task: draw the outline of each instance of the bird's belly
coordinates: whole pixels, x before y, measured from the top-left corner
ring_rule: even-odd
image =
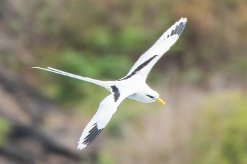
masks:
[[[134,94],[133,94],[127,97],[130,99],[132,99],[140,102],[147,103],[152,103],[148,100],[147,100],[146,96],[145,96],[141,94],[136,93]]]

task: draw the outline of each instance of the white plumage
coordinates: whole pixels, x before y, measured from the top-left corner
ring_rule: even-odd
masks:
[[[161,35],[161,36],[154,44],[154,45],[145,52],[137,61],[130,70],[127,75],[122,78],[118,80],[112,81],[103,81],[77,75],[66,72],[53,68],[49,67],[45,68],[37,67],[32,67],[39,69],[70,77],[81,80],[96,84],[108,90],[111,94],[106,97],[100,104],[98,110],[82,132],[77,148],[81,150],[93,141],[106,126],[110,120],[112,116],[116,111],[119,104],[126,98],[130,98],[142,102],[147,103],[151,103],[156,101],[162,104],[166,104],[163,100],[159,98],[159,94],[155,91],[150,88],[146,83],[146,79],[150,71],[156,62],[162,57],[164,53],[168,51],[171,46],[177,41],[185,26],[187,22],[187,18],[182,18]]]

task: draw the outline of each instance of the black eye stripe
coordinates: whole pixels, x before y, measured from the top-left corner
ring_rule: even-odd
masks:
[[[154,97],[150,95],[145,95],[151,98],[152,99],[154,99]]]

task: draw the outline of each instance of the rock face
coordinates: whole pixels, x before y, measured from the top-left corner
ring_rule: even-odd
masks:
[[[33,14],[25,11],[25,5],[15,1],[0,0],[1,5],[0,10],[0,164],[18,164],[23,163],[27,164],[46,163],[52,164],[63,163],[80,163],[85,160],[84,156],[87,156],[87,161],[94,160],[95,154],[95,150],[83,154],[75,148],[82,129],[82,118],[73,112],[66,110],[60,110],[61,106],[56,105],[54,102],[40,93],[38,86],[34,86],[38,81],[34,72],[31,68],[34,64],[37,56],[34,50],[34,44],[39,42],[34,41],[36,37],[29,37],[33,34],[31,29],[33,18],[29,17]],[[40,7],[39,1],[35,0],[31,8]],[[12,24],[16,19],[21,25],[15,29],[15,25]],[[26,27],[27,24],[30,28]]]
[[[0,117],[7,122],[9,128],[5,134],[2,134],[6,142],[0,145],[0,163],[59,163],[63,162],[68,163],[77,163],[82,160],[83,157],[79,155],[75,148],[74,143],[67,147],[59,141],[65,140],[69,140],[69,135],[64,135],[62,140],[57,139],[60,134],[64,134],[64,132],[57,132],[60,130],[51,130],[52,128],[46,119],[52,116],[56,121],[61,123],[59,128],[66,130],[66,124],[62,124],[65,118],[63,116],[56,105],[55,105],[49,100],[43,96],[31,86],[26,83],[22,78],[12,75],[2,68],[0,71]]]

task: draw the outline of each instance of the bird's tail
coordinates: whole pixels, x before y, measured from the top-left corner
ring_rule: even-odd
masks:
[[[33,67],[31,68],[38,69],[39,69],[51,72],[62,75],[77,79],[84,81],[86,81],[100,86],[104,88],[105,88],[110,91],[111,90],[110,85],[108,85],[107,81],[103,81],[90,78],[86,77],[84,77],[70,73],[66,72],[50,67],[43,68],[41,67]]]

